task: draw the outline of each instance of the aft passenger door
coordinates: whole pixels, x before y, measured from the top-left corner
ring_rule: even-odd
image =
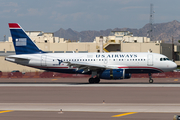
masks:
[[[46,55],[42,55],[41,58],[41,66],[46,66],[46,58],[47,56]]]
[[[147,65],[149,66],[153,66],[153,55],[152,54],[148,54],[147,59]]]

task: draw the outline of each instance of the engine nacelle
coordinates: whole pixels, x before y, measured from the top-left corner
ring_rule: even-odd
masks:
[[[127,79],[131,78],[131,74],[127,73],[126,74],[124,69],[109,69],[107,70],[106,70],[100,73],[99,76],[101,79]]]

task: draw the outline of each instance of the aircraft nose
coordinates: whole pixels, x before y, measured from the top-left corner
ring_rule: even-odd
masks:
[[[171,66],[173,70],[177,68],[177,64],[173,62]]]

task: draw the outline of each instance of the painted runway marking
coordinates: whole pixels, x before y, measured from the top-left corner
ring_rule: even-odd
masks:
[[[0,113],[12,112],[14,110],[7,110],[5,111],[0,111]]]
[[[51,81],[54,81],[58,79],[56,79],[51,79]]]
[[[116,115],[111,116],[113,117],[119,117],[129,115],[139,113],[137,112],[129,112],[127,113],[120,114]]]
[[[178,81],[178,79],[174,79],[174,81]]]

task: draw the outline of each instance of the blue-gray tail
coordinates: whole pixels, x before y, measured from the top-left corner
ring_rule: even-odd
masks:
[[[13,42],[16,54],[31,54],[42,53],[46,53],[44,52],[37,47],[34,43],[25,32],[21,27],[19,24],[15,23],[9,23],[9,26]]]

